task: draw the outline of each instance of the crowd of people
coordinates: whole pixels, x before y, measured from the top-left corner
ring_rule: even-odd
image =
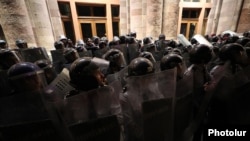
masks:
[[[250,31],[244,33],[242,37],[233,32],[224,32],[219,35],[210,35],[194,37],[189,41],[183,37],[178,40],[166,40],[165,34],[160,34],[158,40],[148,37],[138,40],[134,31],[127,35],[115,36],[111,42],[105,37],[94,37],[83,40],[78,40],[75,45],[71,40],[62,35],[54,44],[55,50],[51,50],[51,60],[44,48],[29,48],[27,43],[23,40],[16,40],[16,49],[9,49],[4,40],[0,40],[0,72],[1,76],[0,85],[1,90],[0,99],[0,138],[12,140],[16,130],[7,132],[10,125],[15,127],[32,122],[51,118],[59,137],[64,140],[78,139],[89,140],[99,136],[104,139],[131,141],[155,140],[187,140],[200,141],[205,136],[203,131],[206,126],[222,126],[229,127],[233,125],[250,125],[248,100],[250,68]],[[59,79],[63,70],[67,72],[66,85],[70,85],[72,89],[64,93],[49,92],[48,87],[53,91],[54,81]],[[22,130],[30,130],[27,125]],[[17,102],[21,95],[23,101]],[[48,113],[44,114],[44,107]],[[117,128],[118,132],[114,130],[110,128]],[[48,133],[47,138],[53,136]],[[59,127],[64,126],[62,131]]]

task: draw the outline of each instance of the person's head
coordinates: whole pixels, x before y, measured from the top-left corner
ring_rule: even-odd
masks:
[[[242,45],[243,46],[245,46],[249,41],[250,43],[250,38],[244,37],[239,39],[235,42]]]
[[[133,32],[130,33],[130,36],[136,38],[137,37],[137,33],[133,31]]]
[[[0,48],[3,49],[7,49],[7,44],[5,40],[0,40]]]
[[[245,31],[243,34],[244,37],[246,37],[250,38],[250,31]]]
[[[183,77],[183,73],[185,70],[183,69],[185,69],[183,65],[183,59],[180,55],[176,54],[174,54],[170,53],[170,54],[164,56],[161,60],[160,65],[161,71],[162,71],[175,68],[176,66],[177,70],[177,80],[182,78]]]
[[[126,38],[128,38],[124,35],[120,35],[122,36],[119,36],[120,42],[120,44],[126,44]]]
[[[35,62],[36,65],[44,71],[44,73],[46,80],[47,84],[50,84],[57,76],[57,74],[53,66],[52,65],[51,61],[44,59],[40,60],[39,60]]]
[[[120,42],[120,38],[116,36],[114,36],[113,41],[113,45],[118,45]]]
[[[150,43],[144,46],[144,50],[150,52],[154,52],[158,49],[156,49],[156,45],[154,43]]]
[[[140,57],[146,58],[152,62],[153,63],[157,62],[156,61],[154,57],[151,52],[144,51],[140,53],[139,56]]]
[[[87,38],[85,42],[86,42],[87,45],[91,45],[92,47],[93,43],[93,42],[91,38]]]
[[[66,47],[68,43],[68,40],[66,36],[64,35],[60,35],[59,37],[59,41],[63,42],[64,46]]]
[[[144,45],[152,43],[151,37],[146,37],[143,39],[143,43]]]
[[[76,50],[72,48],[68,48],[64,50],[63,54],[65,59],[66,59],[67,63],[72,63],[77,59],[79,58],[79,54],[78,54],[77,50]]]
[[[10,81],[10,83],[16,92],[22,93],[23,92],[29,92],[33,91],[42,90],[47,83],[46,82],[43,70],[41,70],[38,66],[33,63],[27,62],[23,62],[13,65],[8,71],[8,77]]]
[[[106,60],[110,62],[110,70],[111,68],[113,72],[117,72],[119,71],[126,66],[126,64],[123,54],[120,50],[116,49],[111,49],[105,53],[103,57]]]
[[[246,54],[244,49],[243,46],[237,43],[230,43],[232,44],[227,44],[223,46],[220,50],[219,55],[220,60],[225,62],[226,61],[231,61],[231,63],[236,64],[244,65],[244,64],[246,61]]]
[[[160,34],[158,39],[161,40],[165,40],[166,36],[165,38],[165,34]]]
[[[140,76],[149,74],[154,73],[155,70],[154,67],[153,63],[149,60],[145,58],[141,57],[139,57],[134,59],[130,62],[130,63],[128,67],[128,75],[131,76]]]
[[[94,36],[93,35],[92,40],[95,45],[99,45],[100,39],[98,36]]]
[[[105,80],[104,75],[101,71],[99,66],[94,62],[93,62],[91,58],[79,58],[73,62],[70,68],[70,72],[69,73],[70,77],[70,81],[77,89],[81,90],[86,91],[98,88],[98,87],[106,85],[105,84]]]
[[[212,51],[209,46],[202,44],[200,44],[195,46],[191,49],[190,54],[190,60],[189,58],[190,63],[195,64],[207,64],[212,58]]]
[[[0,69],[4,70],[8,70],[11,66],[17,63],[20,63],[22,59],[18,56],[17,52],[11,50],[5,49],[4,49],[0,51]]]
[[[180,49],[176,48],[175,47],[172,51],[173,54],[177,54],[181,56],[182,56],[182,51]]]
[[[20,49],[28,48],[27,42],[25,40],[19,39],[17,41],[16,39],[16,43],[15,41],[17,47]]]
[[[55,49],[58,50],[63,50],[65,47],[64,43],[61,41],[55,41],[54,44]]]

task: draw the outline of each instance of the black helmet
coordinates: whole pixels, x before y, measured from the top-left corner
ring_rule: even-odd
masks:
[[[118,69],[118,71],[126,66],[126,64],[123,54],[120,50],[116,49],[111,49],[105,53],[103,57],[104,59],[109,61],[110,63],[110,67],[114,67]]]
[[[239,39],[235,42],[241,44],[243,46],[245,46],[249,41],[250,43],[250,38],[244,37]]]
[[[0,40],[0,48],[5,49],[7,48],[6,43],[6,41],[4,40]]]
[[[212,51],[207,45],[203,44],[199,44],[199,45],[194,46],[190,52],[190,62],[193,64],[198,64],[203,63],[207,64],[212,58]]]
[[[131,32],[130,35],[131,37],[135,37],[136,39],[136,34],[137,36],[136,32]]]
[[[27,43],[26,41],[21,39],[17,39],[16,42],[15,42],[17,47],[20,48],[28,48]]]
[[[175,47],[172,51],[172,53],[177,54],[181,56],[182,55],[182,51],[180,49],[176,48]]]
[[[153,63],[149,60],[145,58],[141,57],[140,57],[133,59],[129,65],[128,68],[128,75],[131,76],[139,76],[149,74],[154,72],[154,68]]]
[[[144,51],[149,51],[149,52],[153,51],[153,52],[157,50],[156,47],[157,46],[153,43],[148,43],[150,44],[144,45],[143,49],[144,47]]]
[[[71,66],[70,69],[69,75],[71,80],[70,81],[77,89],[87,91],[89,90],[98,88],[100,86],[98,81],[96,77],[95,78],[95,73],[99,68],[99,66],[91,60],[91,58],[86,57],[84,58],[80,58],[74,61]]]
[[[51,61],[44,59],[42,59],[35,62],[35,64],[40,68],[43,70],[44,70],[45,77],[47,82],[47,84],[49,84],[56,78],[57,74],[55,70],[52,65]]]
[[[55,46],[56,50],[60,49],[64,49],[65,47],[63,42],[61,41],[55,41],[54,44],[54,48]]]
[[[98,36],[94,36],[93,35],[92,40],[94,43],[94,44],[98,45],[100,41],[100,38]]]
[[[243,33],[243,36],[246,37],[250,38],[250,31],[247,31]]]
[[[160,63],[160,67],[162,71],[164,70],[171,69],[177,66],[178,64],[183,62],[182,57],[180,55],[176,54],[170,54],[166,55],[162,58]]]
[[[158,40],[165,40],[165,34],[160,34],[158,38],[160,39]]]
[[[145,45],[146,44],[152,43],[152,41],[150,37],[145,37],[143,40],[143,44]]]
[[[234,63],[243,63],[238,61],[240,60],[237,60],[236,56],[234,56],[241,52],[245,50],[244,49],[243,46],[237,43],[230,43],[232,44],[227,44],[223,46],[220,50],[219,55],[220,60],[225,61],[229,60]]]
[[[125,44],[126,42],[126,38],[128,38],[124,35],[120,35],[122,36],[119,36],[120,42],[120,44]]]
[[[41,70],[38,66],[33,63],[27,62],[23,62],[13,65],[8,71],[8,78],[10,79],[10,83],[12,84],[14,89],[19,92],[30,91],[40,90],[41,89],[47,84],[45,78],[43,70]]]
[[[151,52],[144,51],[140,53],[139,56],[140,57],[146,58],[152,62],[153,63],[157,61],[155,59]]]
[[[75,61],[75,60],[79,58],[79,54],[78,54],[77,50],[76,50],[72,48],[68,48],[66,49],[65,49],[63,54],[65,59],[66,59],[67,63],[71,63]]]
[[[21,58],[18,56],[17,52],[10,50],[6,49],[2,49],[0,52],[0,68],[4,70],[8,70],[11,66],[17,63],[21,62]]]

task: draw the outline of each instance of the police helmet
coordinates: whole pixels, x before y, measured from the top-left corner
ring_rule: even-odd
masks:
[[[193,64],[198,64],[203,63],[207,64],[212,58],[212,50],[207,45],[203,44],[199,44],[195,46],[191,49],[190,54],[190,59],[189,61]]]
[[[167,54],[169,55],[165,55],[161,60],[160,65],[161,71],[174,68],[175,66],[176,68],[178,64],[183,62],[183,60],[181,56],[177,54]]]
[[[154,68],[153,63],[149,60],[145,58],[141,57],[139,57],[134,59],[130,62],[130,63],[128,67],[128,75],[131,76],[139,76],[148,74],[153,73],[155,69]]]
[[[244,50],[243,46],[237,43],[230,43],[232,44],[227,44],[223,46],[220,50],[219,55],[220,60],[225,61],[230,60],[231,62],[236,63],[240,63],[242,62],[238,62],[238,61],[235,55],[239,54],[239,53],[244,51]]]

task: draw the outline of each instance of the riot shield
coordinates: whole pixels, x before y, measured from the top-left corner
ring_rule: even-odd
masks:
[[[211,48],[213,47],[211,43],[206,40],[202,35],[198,34],[195,35],[191,38],[193,38],[200,44],[204,44]]]
[[[106,46],[105,48],[99,49],[93,51],[93,56],[97,57],[98,58],[103,58],[103,55],[109,50]]]
[[[92,56],[92,51],[90,50],[85,50],[87,51],[83,50],[82,52],[78,52],[79,56],[82,57],[92,57],[93,55]]]
[[[42,47],[33,47],[35,48],[31,48],[21,49],[19,50],[22,57],[24,61],[29,62],[30,62],[34,63],[35,61],[43,59],[50,60],[48,55],[46,49]]]
[[[107,75],[106,79],[109,85],[110,84],[113,82],[119,80],[123,87],[124,86],[126,85],[126,80],[128,73],[128,67],[126,67],[124,68],[118,72],[116,73]]]
[[[34,92],[22,93],[16,94],[11,96],[0,99],[0,130],[1,136],[3,140],[7,140],[16,141],[21,140],[21,141],[25,140],[29,141],[38,140],[38,141],[55,139],[56,140],[71,140],[69,132],[61,121],[53,107],[49,104],[45,104],[42,97],[42,93],[38,91]]]
[[[109,61],[107,61],[107,60],[95,57],[92,59],[93,62],[97,64],[100,68],[100,69],[103,74],[107,74],[106,73],[109,67]]]
[[[119,115],[121,114],[121,110],[119,102],[113,88],[108,86],[104,86],[104,87],[93,90],[87,92],[83,92],[77,95],[72,96],[67,98],[60,101],[56,101],[55,104],[59,110],[63,117],[66,123],[69,125],[77,123],[84,122],[94,119],[111,115]]]
[[[158,61],[154,63],[155,72],[160,72],[161,71],[160,64],[162,62]]]
[[[173,99],[171,98],[168,98],[164,99],[160,99],[156,100],[146,101],[142,103],[143,123],[144,141],[150,141],[155,140],[159,141],[172,140],[173,132],[173,108],[172,110]]]
[[[161,60],[164,55],[163,56],[163,51],[158,51],[154,52],[151,52],[156,61],[161,61]]]
[[[132,44],[128,44],[128,57],[129,63],[128,64],[134,59],[138,57],[139,55],[139,45],[136,43]]]
[[[57,76],[49,85],[45,87],[44,92],[45,90],[45,96],[46,100],[51,101],[55,101],[63,99],[66,95],[68,95],[70,91],[74,90],[74,86],[73,88],[70,84],[70,81],[69,72],[65,67],[59,75],[57,75]]]
[[[116,141],[120,141],[120,127],[118,123],[117,119],[115,115],[111,115],[113,116],[109,116],[96,119],[81,123],[69,126],[69,128],[74,138],[74,140],[81,141],[98,141],[102,140]]]
[[[178,81],[177,82],[176,90],[175,105],[175,109],[174,114],[175,112],[174,119],[174,140],[179,140],[180,135],[181,135],[191,122],[193,117],[193,105],[192,101],[193,101],[192,95],[193,89],[193,76],[192,74],[188,76],[186,76],[182,79]]]
[[[186,38],[183,34],[179,34],[177,37],[179,41],[183,46],[187,47],[188,46],[193,46],[191,44]]]
[[[222,32],[221,37],[225,36],[223,35],[226,34],[230,34],[230,36],[240,36],[238,34],[230,30],[225,30],[227,31]]]
[[[118,45],[112,47],[115,49],[117,49],[120,50],[123,54],[127,65],[129,62],[128,53],[128,49],[127,44],[122,44]]]
[[[1,72],[0,70],[0,88],[1,92],[0,97],[2,97],[10,95],[12,91],[12,89],[8,80],[7,71],[2,70]]]
[[[52,61],[53,66],[58,74],[59,73],[61,72],[63,68],[63,64],[67,63],[66,62],[66,58],[65,60],[63,53],[63,50],[51,50],[50,53],[51,51]]]
[[[141,76],[135,76],[127,78],[127,86],[128,84],[127,93],[127,102],[131,106],[127,106],[131,108],[126,108],[126,104],[125,101],[123,105],[125,113],[124,121],[126,126],[128,127],[128,136],[134,136],[141,139],[144,133],[145,138],[147,135],[143,131],[147,131],[147,133],[156,129],[150,128],[151,123],[147,122],[155,122],[169,123],[173,123],[174,99],[176,83],[176,68],[168,70],[152,74]],[[156,114],[167,116],[165,115],[171,115],[170,117],[162,119],[160,122],[158,118],[147,119],[148,114],[150,115],[154,115],[154,113],[150,113],[153,111],[157,111],[160,105],[163,106],[159,113],[155,113]],[[164,124],[164,129],[169,129],[163,131],[172,131],[170,132],[165,132],[164,135],[158,138],[165,138],[167,134],[172,139],[173,124]],[[142,103],[144,102],[148,102],[149,105],[156,105],[154,106],[149,106],[145,105],[144,109]],[[163,100],[159,100],[165,98],[170,100],[164,104]],[[152,108],[154,107],[157,109],[147,109],[146,107]],[[142,126],[144,125],[148,128],[146,129]],[[145,121],[143,122],[142,118],[145,118]],[[143,113],[142,109],[147,112]],[[152,102],[152,100],[156,100],[156,102]],[[168,110],[163,109],[167,107]]]

